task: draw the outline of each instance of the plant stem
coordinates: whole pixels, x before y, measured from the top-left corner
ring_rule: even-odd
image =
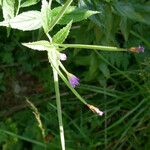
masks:
[[[65,150],[65,145],[64,132],[62,118],[62,112],[61,107],[60,94],[59,89],[58,76],[57,71],[53,68],[54,81],[55,87],[56,100],[57,108],[58,118],[59,124],[60,134],[61,144],[62,150]]]
[[[49,8],[51,8],[52,0],[49,0],[49,4],[48,2]]]
[[[53,69],[54,82],[55,90],[56,100],[57,108],[58,118],[60,133],[61,144],[62,150],[65,150],[65,143],[64,132],[63,125],[62,116],[61,103],[60,98],[59,83],[57,70],[59,70],[58,62],[57,57],[56,49],[54,49],[56,48],[52,49],[49,51],[48,52],[48,56],[49,62],[50,62]]]
[[[73,0],[67,0],[67,1],[64,5],[62,9],[55,18],[52,22],[49,28],[49,31],[47,32],[51,31],[53,27],[57,24],[62,17],[66,11],[68,7],[69,7]]]
[[[59,63],[59,65],[66,74],[70,73],[66,70],[66,69],[61,62],[62,61],[57,62]]]
[[[77,44],[56,44],[54,45],[59,46],[65,48],[74,48],[89,49],[101,50],[108,51],[127,51],[127,49],[115,47],[103,46],[95,45],[91,45]]]
[[[55,68],[55,69],[64,82],[75,95],[80,101],[86,105],[88,104],[78,93],[70,84],[66,78],[61,72],[58,68],[59,67],[56,67],[54,63],[50,57],[49,56],[49,60],[53,68]]]
[[[52,43],[52,39],[50,35],[47,33],[46,34],[50,42],[51,43]]]

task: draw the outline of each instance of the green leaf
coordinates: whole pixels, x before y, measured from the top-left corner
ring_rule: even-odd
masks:
[[[89,17],[100,12],[97,11],[93,11],[85,9],[78,8],[74,6],[69,6],[65,13],[61,19],[58,24],[66,24],[70,21],[73,20],[73,22],[78,22],[88,18]],[[52,17],[53,15],[54,19],[61,10],[63,6],[59,6],[61,7],[57,7],[52,10]]]
[[[119,2],[118,2],[114,4],[115,9],[117,10],[120,15],[136,21],[145,22],[145,21],[141,14],[135,11],[135,10],[131,3]]]
[[[108,53],[103,53],[103,55],[106,59],[107,58],[108,61],[113,65],[117,66],[119,68],[124,68],[122,69],[126,70],[129,64],[129,61],[130,55],[129,55],[126,53],[114,52],[116,53],[112,52],[109,52],[109,56]]]
[[[56,33],[53,37],[53,42],[55,43],[62,44],[64,42],[68,35],[69,34],[72,23],[72,21],[70,21],[66,26]]]
[[[144,18],[143,22],[146,24],[150,25],[150,2],[146,2],[148,3],[141,4],[137,3],[139,4],[136,3],[134,6],[135,10],[139,12],[142,16]]]
[[[79,66],[89,66],[90,65],[90,61],[88,60],[90,60],[90,56],[77,56],[78,59],[74,59],[76,65]]]
[[[103,74],[107,79],[110,77],[110,72],[106,63],[101,63],[99,66],[99,68]]]
[[[29,7],[29,6],[37,4],[40,0],[21,0],[21,4],[20,7]]]
[[[0,73],[0,83],[1,83],[4,76],[4,73]]]
[[[14,17],[15,13],[15,0],[3,0],[2,3],[2,8],[4,20],[8,20]]]
[[[97,73],[98,67],[98,62],[96,54],[94,52],[90,55],[89,59],[90,63],[89,61],[90,65],[89,63],[89,68],[88,72],[86,72],[85,80],[88,81],[95,79],[98,75]]]
[[[42,4],[41,13],[42,23],[45,33],[48,33],[50,24],[51,22],[51,10],[50,10],[48,2],[46,0],[42,0]]]
[[[57,16],[53,18],[52,22],[49,28],[49,30],[50,32],[57,23],[58,25],[58,23],[60,20],[64,15],[68,8],[71,4],[73,1],[74,0],[67,0],[64,5],[63,5],[61,10],[57,13]]]
[[[14,60],[13,56],[11,52],[6,52],[1,54],[2,56],[1,55],[2,59],[2,62],[5,63],[10,64],[14,62]]]
[[[120,24],[120,28],[126,42],[128,39],[131,27],[131,24],[130,19],[129,21],[126,17],[122,17],[121,20]]]
[[[3,16],[4,20],[11,20],[9,19],[14,18],[16,9],[15,8],[16,4],[17,6],[16,0],[3,0],[2,2],[2,6]],[[7,29],[7,36],[8,38],[11,30],[10,27],[8,28]]]
[[[22,45],[23,45],[34,50],[43,51],[48,50],[53,47],[48,41],[43,40],[39,41],[26,43],[22,43]]]
[[[59,4],[63,4],[65,0],[56,0]]]
[[[25,31],[35,30],[41,27],[42,26],[41,23],[41,13],[38,11],[27,11],[29,12],[24,12],[13,18],[8,21],[6,21],[0,22],[0,26],[7,26],[7,27],[11,26],[11,28],[17,29]]]

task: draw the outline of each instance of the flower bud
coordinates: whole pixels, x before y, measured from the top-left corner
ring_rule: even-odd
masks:
[[[129,48],[129,51],[137,53],[144,52],[144,47],[140,46],[138,47],[133,47]]]
[[[67,58],[66,54],[62,53],[59,53],[59,57],[61,61],[63,61],[67,60]]]
[[[87,103],[88,108],[93,111],[93,112],[99,114],[97,115],[101,116],[105,113],[101,111],[96,107],[92,105],[88,104]]]
[[[74,75],[70,73],[68,75],[69,82],[74,89],[77,85],[79,85],[79,78],[78,78]]]

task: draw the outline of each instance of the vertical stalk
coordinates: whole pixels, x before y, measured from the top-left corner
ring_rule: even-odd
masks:
[[[62,114],[61,105],[60,96],[59,87],[58,76],[57,71],[53,68],[54,81],[55,87],[56,100],[57,108],[58,118],[59,124],[60,136],[61,142],[62,150],[65,150],[65,145],[64,132],[62,118]]]
[[[59,70],[58,60],[56,52],[56,49],[54,48],[49,51],[48,52],[48,56],[49,62],[50,62],[53,69],[54,82],[55,90],[56,99],[57,109],[58,118],[59,126],[60,134],[61,144],[62,150],[65,150],[65,144],[64,131],[62,117],[61,103],[60,98],[59,83],[57,70]]]
[[[50,10],[51,8],[52,0],[49,0],[49,3],[48,3]]]

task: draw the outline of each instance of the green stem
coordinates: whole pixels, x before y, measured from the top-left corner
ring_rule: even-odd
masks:
[[[68,7],[69,7],[73,0],[67,0],[67,1],[60,12],[58,14],[55,18],[51,24],[49,28],[49,31],[48,32],[52,30],[53,28],[59,21],[62,17],[66,11]]]
[[[62,150],[65,150],[65,144],[64,131],[62,117],[61,103],[60,98],[59,83],[57,70],[59,70],[58,62],[57,57],[56,49],[54,49],[56,48],[52,49],[49,51],[48,52],[48,58],[50,63],[51,63],[53,70],[54,82],[55,88],[56,100],[57,108],[58,118],[60,133],[61,144]],[[52,65],[53,64],[55,65]],[[53,67],[54,66],[56,67]]]
[[[103,46],[95,45],[91,45],[77,44],[56,44],[54,45],[59,46],[65,48],[74,48],[89,49],[101,50],[108,51],[127,51],[127,49],[115,47]]]
[[[62,114],[61,106],[60,95],[59,89],[58,76],[57,71],[53,68],[54,81],[55,87],[56,100],[57,108],[58,118],[59,124],[60,134],[61,144],[62,150],[65,150],[65,144],[64,131],[63,127]]]
[[[58,61],[59,65],[66,74],[68,74],[69,73],[60,61],[59,62]]]
[[[61,78],[64,82],[74,94],[80,101],[86,105],[87,105],[87,103],[78,93],[70,84],[66,78],[61,72],[58,68],[54,63],[51,58],[52,57],[49,57],[49,61],[51,64],[54,69],[55,67],[55,69]]]
[[[44,148],[46,147],[47,148],[47,146],[45,144],[45,143],[40,142],[36,140],[31,140],[33,139],[22,136],[19,135],[14,133],[7,130],[0,129],[0,133],[2,136],[2,133],[6,133],[4,134],[14,137],[12,138],[16,137],[15,138],[23,140],[34,144],[39,146],[40,148],[40,146]]]
[[[50,42],[51,43],[52,43],[52,39],[50,35],[47,33],[46,34]]]
[[[52,0],[49,0],[49,4],[48,2],[49,8],[51,8],[52,2]]]
[[[63,74],[59,71],[58,72],[59,76],[61,77],[64,82],[75,95],[80,101],[86,105],[87,105],[87,103],[78,93],[70,84]]]

